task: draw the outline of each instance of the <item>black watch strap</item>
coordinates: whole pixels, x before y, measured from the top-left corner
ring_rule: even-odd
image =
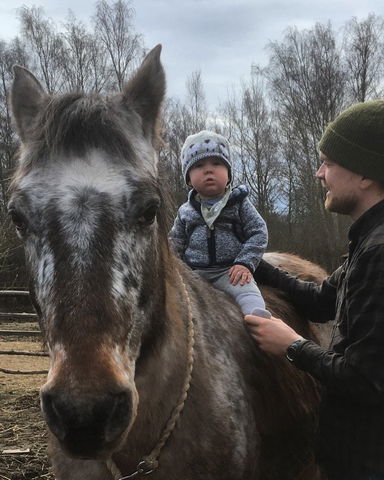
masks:
[[[308,340],[303,338],[300,338],[288,346],[286,352],[286,357],[290,362],[294,362],[296,358],[298,352],[303,344],[308,342]]]

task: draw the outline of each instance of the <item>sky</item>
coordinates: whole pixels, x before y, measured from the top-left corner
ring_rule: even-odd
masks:
[[[131,0],[136,11],[135,24],[136,32],[143,35],[146,48],[151,48],[159,43],[163,45],[162,58],[167,77],[167,93],[169,97],[177,97],[184,102],[186,94],[186,78],[200,69],[208,106],[214,108],[225,101],[229,93],[244,80],[249,79],[252,64],[266,66],[268,57],[267,43],[271,41],[282,41],[286,28],[294,26],[304,29],[313,27],[316,22],[325,23],[330,20],[336,32],[349,20],[353,17],[360,19],[366,18],[370,12],[384,17],[384,0],[203,0]],[[66,20],[70,9],[77,18],[87,24],[95,11],[95,0],[30,0],[20,1],[0,0],[0,39],[8,41],[19,33],[19,22],[17,18],[17,8],[23,6],[42,6],[47,16],[53,19],[58,25]]]

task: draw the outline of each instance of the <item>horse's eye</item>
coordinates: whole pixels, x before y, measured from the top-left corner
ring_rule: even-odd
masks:
[[[25,220],[23,216],[23,215],[18,212],[13,208],[9,209],[9,214],[19,236],[23,236],[24,235],[27,228]]]
[[[138,218],[138,223],[142,225],[149,225],[153,223],[156,217],[158,206],[156,205],[152,205],[142,212]]]

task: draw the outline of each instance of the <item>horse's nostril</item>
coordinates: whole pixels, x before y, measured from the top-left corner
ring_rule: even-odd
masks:
[[[131,418],[132,412],[132,397],[130,391],[125,391],[119,393],[115,396],[113,406],[108,416],[107,424],[105,434],[107,442],[114,440],[116,436],[120,434],[128,425]]]
[[[62,417],[60,413],[55,404],[54,397],[48,393],[41,391],[41,403],[42,409],[46,419],[48,425],[50,429],[59,440],[64,440],[66,434],[65,427]]]

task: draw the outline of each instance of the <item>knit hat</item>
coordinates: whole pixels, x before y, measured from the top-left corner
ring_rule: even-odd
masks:
[[[209,157],[217,157],[221,159],[229,169],[229,181],[231,178],[232,161],[231,160],[229,144],[226,138],[221,135],[211,131],[203,130],[196,134],[187,137],[181,151],[181,159],[182,173],[186,183],[188,183],[188,173],[191,167],[199,160]]]
[[[332,160],[341,166],[347,169],[371,179],[378,181],[384,181],[384,100],[378,100],[355,104],[343,112],[332,122],[327,127],[319,143],[319,150]]]

